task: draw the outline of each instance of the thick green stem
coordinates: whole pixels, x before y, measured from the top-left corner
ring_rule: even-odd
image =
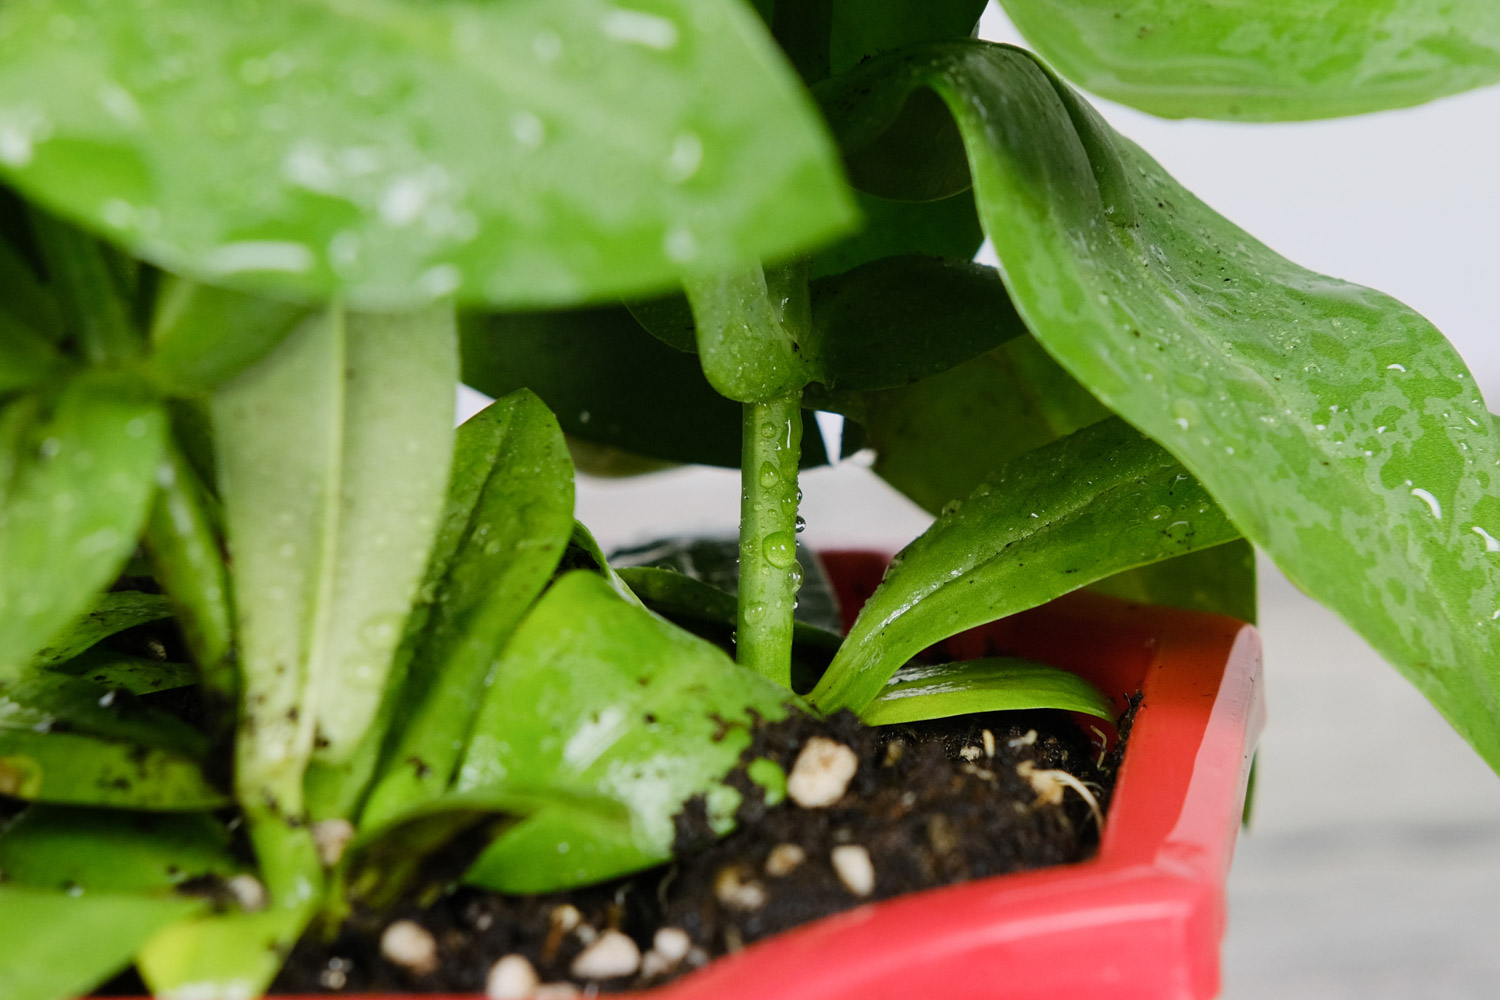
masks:
[[[790,664],[795,596],[802,580],[802,570],[796,559],[798,476],[802,429],[800,391],[768,401],[744,405],[737,645],[739,662],[789,689],[791,683]]]

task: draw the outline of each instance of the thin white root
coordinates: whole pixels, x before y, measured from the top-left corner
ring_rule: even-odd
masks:
[[[1090,810],[1099,829],[1103,827],[1102,811],[1095,795],[1085,784],[1069,772],[1059,769],[1037,769],[1033,761],[1022,761],[1016,768],[1017,774],[1027,780],[1037,794],[1037,802],[1053,805],[1061,805],[1066,789],[1070,788],[1083,798]]]

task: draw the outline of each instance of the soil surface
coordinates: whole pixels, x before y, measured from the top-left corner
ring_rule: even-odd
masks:
[[[829,806],[805,807],[791,800],[768,809],[758,787],[739,777],[745,795],[738,831],[716,842],[707,834],[701,803],[690,803],[676,821],[682,858],[658,869],[587,889],[536,897],[512,897],[456,886],[426,908],[412,900],[380,918],[356,914],[331,943],[308,940],[297,948],[273,989],[287,993],[420,992],[484,993],[497,961],[511,955],[503,980],[542,983],[541,997],[651,987],[774,933],[872,900],[974,878],[1082,860],[1095,850],[1098,829],[1092,807],[1075,787],[1058,781],[1057,771],[1066,771],[1106,807],[1120,748],[1105,755],[1062,712],[995,714],[873,730],[847,715],[821,721],[800,716],[761,728],[741,761],[770,756],[791,773],[802,750],[815,736],[851,749],[858,762],[845,790]],[[389,952],[405,950],[419,957],[403,966],[382,955],[382,937]]]

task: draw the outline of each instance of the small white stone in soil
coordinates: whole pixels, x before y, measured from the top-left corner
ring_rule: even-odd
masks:
[[[852,894],[863,897],[870,895],[874,888],[875,880],[875,870],[867,848],[860,845],[840,845],[832,850],[830,857],[833,866],[840,880]]]
[[[691,938],[684,929],[673,926],[663,926],[655,932],[652,945],[653,950],[674,964],[684,959],[692,946]]]
[[[346,819],[334,818],[315,823],[312,828],[312,834],[320,860],[325,867],[331,868],[337,865],[355,834],[354,826]]]
[[[984,729],[981,734],[985,756],[992,759],[995,755],[997,747],[996,744],[996,739],[992,731],[988,729]]]
[[[1026,746],[1031,746],[1036,742],[1038,734],[1036,730],[1032,729],[1027,731],[1023,736],[1014,738],[1007,741],[1010,748],[1015,749]]]
[[[677,963],[671,961],[653,948],[643,954],[640,972],[642,976],[648,979],[654,979],[671,971]]]
[[[804,808],[824,808],[832,805],[843,796],[858,767],[858,757],[852,749],[845,745],[823,737],[812,737],[805,743],[793,765],[787,781],[787,794],[796,804]]]
[[[587,946],[592,944],[599,938],[599,933],[595,928],[588,924],[581,924],[574,929],[574,934],[583,945]]]
[[[980,747],[972,745],[966,745],[960,749],[959,754],[965,761],[972,762],[978,759],[982,753]]]
[[[431,933],[411,920],[398,920],[386,927],[380,938],[380,949],[383,956],[390,962],[418,975],[427,975],[438,968],[438,951],[436,941]]]
[[[533,996],[541,981],[530,961],[520,954],[511,954],[500,959],[490,968],[486,983],[486,997],[490,1000],[523,1000]]]
[[[233,876],[227,880],[226,887],[245,912],[258,912],[266,909],[269,903],[268,893],[264,885],[252,875],[242,874]]]
[[[594,980],[616,978],[635,974],[640,967],[642,955],[636,943],[628,936],[617,930],[607,930],[575,958],[570,967],[570,973],[576,978]]]
[[[764,887],[756,880],[745,877],[748,873],[737,866],[730,866],[720,870],[715,879],[715,894],[718,900],[726,906],[735,909],[747,911],[757,910],[765,904],[767,896]]]
[[[688,953],[685,960],[688,965],[692,967],[700,967],[704,965],[708,962],[708,954],[702,947],[694,946]]]
[[[773,877],[784,877],[799,867],[806,859],[805,851],[799,845],[788,843],[776,845],[769,853],[764,867],[767,874]]]
[[[584,995],[577,987],[570,983],[547,983],[541,985],[531,994],[532,1000],[571,1000]]]
[[[550,923],[564,933],[573,930],[582,923],[582,915],[577,908],[569,904],[565,904],[555,907],[550,914]]]

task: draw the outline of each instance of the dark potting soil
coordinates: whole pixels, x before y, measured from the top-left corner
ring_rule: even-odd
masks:
[[[902,727],[865,728],[848,714],[821,721],[802,716],[760,727],[741,761],[770,756],[789,772],[807,740],[817,735],[852,748],[860,763],[845,793],[829,807],[802,808],[789,801],[768,809],[758,788],[740,774],[736,781],[745,795],[736,832],[717,842],[708,833],[702,803],[690,803],[677,820],[679,859],[661,868],[589,888],[535,897],[511,897],[457,886],[424,908],[411,901],[382,916],[355,914],[331,943],[310,939],[297,947],[273,989],[283,993],[424,992],[484,993],[491,967],[504,956],[523,955],[542,983],[565,996],[564,983],[602,992],[653,986],[782,930],[867,902],[958,881],[1082,860],[1094,852],[1099,831],[1091,808],[1080,793],[1053,780],[1055,768],[1073,775],[1106,807],[1120,753],[1103,754],[1063,713],[1039,712],[971,716]],[[401,929],[436,945],[436,960],[427,971],[396,965],[382,956],[380,938],[396,921],[412,921],[431,937],[403,924]],[[595,943],[594,960],[611,951],[620,974],[573,977],[574,964]]]

